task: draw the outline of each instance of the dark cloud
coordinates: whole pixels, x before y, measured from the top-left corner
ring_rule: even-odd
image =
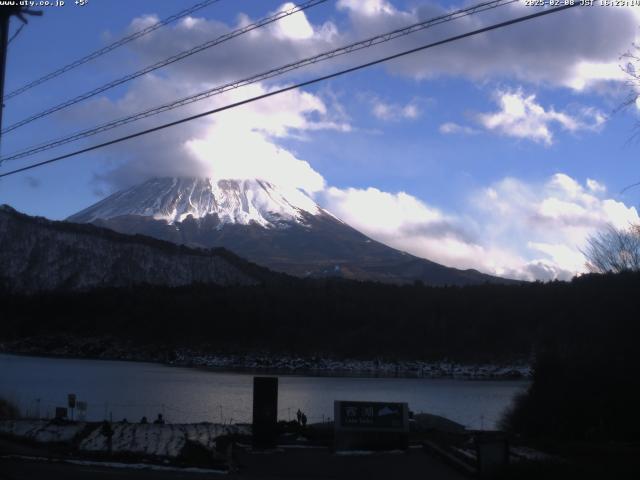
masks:
[[[578,68],[581,63],[617,63],[619,56],[630,48],[638,33],[639,14],[628,8],[577,8],[435,48],[394,61],[387,66],[389,72],[421,78],[449,75],[478,79],[505,77],[527,82],[579,87],[592,73]],[[283,30],[295,30],[295,25],[283,29],[279,23],[259,29],[181,61],[162,71],[176,78],[192,82],[219,83],[248,76],[367,38],[444,14],[448,10],[437,5],[425,4],[411,10],[400,10],[385,2],[373,2],[387,7],[372,10],[369,1],[338,2],[340,13],[348,13],[349,23],[340,29],[332,22],[313,26],[313,34],[304,39],[283,34]],[[517,3],[462,18],[305,69],[304,76],[318,70],[334,70],[347,64],[360,63],[533,12],[534,8]],[[213,20],[200,19],[181,22],[177,25],[155,31],[133,45],[142,65],[147,65],[166,58],[169,52],[176,53],[213,39],[256,20],[241,16],[238,25],[229,25]],[[307,23],[303,12],[290,17],[298,23]]]
[[[637,36],[640,17],[632,8],[577,8],[519,24],[432,49],[394,62],[388,68],[393,72],[423,78],[445,75],[457,75],[475,79],[506,77],[528,82],[551,85],[578,86],[589,76],[589,72],[576,70],[581,62],[617,64],[619,56],[630,48]],[[518,3],[459,19],[403,38],[375,50],[379,56],[383,50],[396,52],[534,12],[534,8]],[[444,9],[428,4],[411,11],[400,11],[394,8],[379,10],[373,14],[365,8],[368,1],[340,3],[353,5],[349,10],[352,24],[360,36],[372,35],[392,28],[427,19],[444,13]]]

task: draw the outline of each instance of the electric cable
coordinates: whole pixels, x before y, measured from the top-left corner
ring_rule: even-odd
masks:
[[[518,0],[493,0],[423,21],[341,47],[251,76],[246,78],[215,87],[184,98],[118,119],[53,140],[17,151],[0,158],[0,164],[7,160],[14,160],[27,157],[80,139],[95,135],[132,122],[152,116],[224,93],[228,91],[269,79],[310,65],[374,46],[422,30],[480,12],[517,2]]]
[[[221,0],[205,0],[177,13],[170,16],[156,23],[122,38],[112,43],[43,76],[7,94],[3,98],[3,102],[7,100],[23,93],[32,88],[59,76],[84,64],[116,49],[141,37],[164,26],[191,14]]]
[[[5,128],[1,133],[5,134],[39,119],[47,116],[81,102],[137,78],[174,63],[247,33],[275,22],[296,13],[326,2],[327,0],[309,0],[301,4],[287,8],[260,20],[192,48],[184,51],[132,73],[126,75],[40,112],[32,115]]]
[[[247,104],[317,83],[399,58],[431,48],[501,28],[569,9],[578,6],[578,2],[522,16],[441,40],[414,48],[339,71],[256,96],[181,119],[95,145],[30,165],[0,174],[0,178],[5,177],[85,153],[161,130]]]

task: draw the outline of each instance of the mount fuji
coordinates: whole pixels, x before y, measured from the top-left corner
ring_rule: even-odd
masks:
[[[91,223],[126,234],[140,234],[194,247],[224,247],[246,259],[274,270],[302,277],[338,276],[353,279],[398,283],[423,282],[430,285],[465,285],[492,282],[506,283],[510,281],[471,270],[461,270],[448,267],[397,250],[371,239],[340,220],[314,202],[309,196],[296,188],[283,188],[262,180],[224,180],[196,178],[154,178],[143,183],[115,193],[99,202],[69,217],[66,221],[80,223]]]

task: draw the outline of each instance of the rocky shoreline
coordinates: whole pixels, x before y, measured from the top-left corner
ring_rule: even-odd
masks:
[[[510,365],[485,363],[481,364],[466,364],[443,361],[437,362],[415,361],[394,361],[351,359],[337,359],[317,357],[279,356],[261,354],[231,355],[204,354],[177,352],[177,359],[170,363],[179,366],[210,368],[218,370],[259,371],[281,373],[338,376],[408,377],[429,378],[454,378],[480,380],[519,379],[529,379],[532,373],[529,365],[523,364]]]
[[[30,338],[17,341],[0,343],[0,352],[9,354],[73,358],[152,362],[181,367],[204,368],[219,371],[228,371],[327,376],[405,377],[410,378],[448,378],[474,380],[500,380],[529,379],[533,373],[530,365],[524,362],[502,363],[463,363],[444,360],[438,361],[335,358],[328,356],[311,356],[279,355],[271,353],[211,353],[210,348],[201,350],[181,348],[169,349],[151,345],[131,345],[108,338],[83,338],[58,336]]]

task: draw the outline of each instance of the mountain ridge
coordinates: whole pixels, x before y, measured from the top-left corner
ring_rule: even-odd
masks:
[[[146,284],[150,285],[179,286],[201,283],[220,285],[256,285],[276,275],[264,268],[246,261],[225,249],[197,249],[141,235],[128,235],[94,225],[49,220],[42,217],[33,217],[19,212],[7,205],[0,205],[0,286],[10,291],[29,292],[56,290],[82,290],[105,287],[123,287]]]
[[[431,285],[465,285],[483,283],[516,283],[510,280],[492,276],[472,269],[462,270],[450,267],[397,250],[372,239],[340,220],[297,189],[285,189],[261,180],[241,180],[183,179],[164,178],[151,180],[114,194],[68,218],[72,222],[88,222],[123,233],[147,235],[180,244],[203,248],[224,247],[244,258],[273,270],[302,277],[336,276],[350,279],[391,283],[410,283],[418,281]],[[204,200],[205,205],[193,203],[193,199]]]

